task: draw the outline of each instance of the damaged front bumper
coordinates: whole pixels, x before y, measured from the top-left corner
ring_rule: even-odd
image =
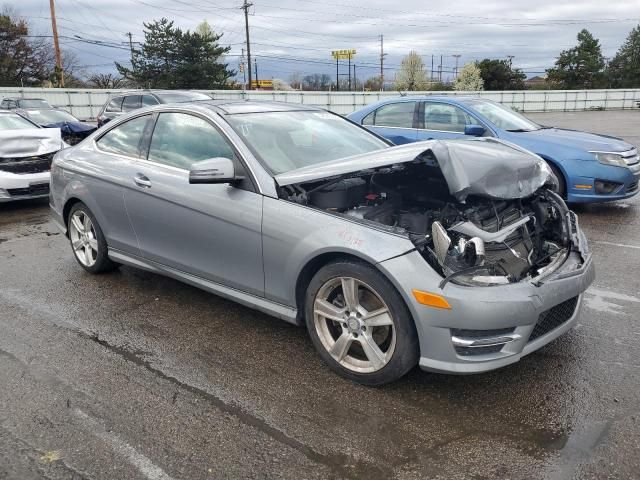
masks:
[[[0,171],[0,203],[32,199],[45,198],[49,196],[49,191],[50,175],[49,171],[26,174],[16,174]]]
[[[516,283],[486,287],[471,287],[448,283],[440,290],[437,286],[442,278],[428,266],[419,253],[415,251],[377,264],[396,283],[396,287],[403,295],[414,317],[421,349],[420,367],[424,370],[447,373],[478,373],[502,367],[515,362],[558,337],[575,325],[580,311],[582,295],[595,278],[595,269],[583,235],[576,223],[574,243],[575,249],[570,252],[562,265],[543,279],[526,280]],[[451,308],[447,309],[429,307],[421,304],[411,295],[413,289],[429,290],[445,297]]]

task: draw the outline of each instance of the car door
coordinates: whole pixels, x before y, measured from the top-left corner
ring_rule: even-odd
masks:
[[[85,186],[84,190],[90,195],[91,202],[89,206],[97,217],[106,237],[109,247],[135,255],[140,254],[136,237],[126,212],[124,197],[125,187],[135,172],[136,160],[140,158],[144,136],[152,117],[151,113],[132,118],[110,129],[96,139],[96,150],[84,152],[84,148],[79,150],[79,154],[75,156],[76,168],[81,181]]]
[[[465,138],[465,126],[480,123],[473,119],[470,115],[460,108],[451,104],[435,102],[422,102],[419,114],[419,122],[417,134],[419,140],[440,139],[448,139]]]
[[[188,184],[189,169],[196,162],[210,158],[225,157],[234,160],[237,170],[243,172],[244,166],[228,139],[208,119],[188,113],[170,111],[156,114],[156,120],[145,160],[140,161],[125,193],[125,204],[138,238],[142,256],[148,260],[203,278],[260,296],[264,295],[261,228],[263,196],[256,192],[252,180],[248,177],[238,184]]]
[[[401,101],[383,105],[366,116],[363,120],[362,125],[398,145],[417,141],[417,126],[416,122],[419,102],[413,101]]]

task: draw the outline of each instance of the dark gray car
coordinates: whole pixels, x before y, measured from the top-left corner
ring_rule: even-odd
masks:
[[[210,96],[200,92],[181,90],[135,90],[133,91],[116,93],[111,95],[100,111],[97,117],[98,128],[102,126],[108,122],[122,115],[141,108],[162,104],[189,102],[207,100],[211,100]]]
[[[483,372],[513,363],[566,332],[577,321],[582,295],[594,278],[594,267],[577,218],[552,190],[554,178],[543,159],[501,140],[431,141],[393,147],[379,137],[337,115],[313,107],[261,102],[198,103],[145,108],[116,120],[80,144],[57,154],[52,169],[51,205],[54,220],[69,238],[77,262],[90,273],[104,272],[123,264],[170,276],[293,323],[306,326],[317,351],[333,370],[352,380],[371,385],[394,381],[417,364],[425,370],[455,373]]]

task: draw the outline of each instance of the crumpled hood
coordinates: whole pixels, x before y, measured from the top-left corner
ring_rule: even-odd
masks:
[[[378,168],[423,159],[428,162],[425,153],[431,152],[442,172],[449,187],[449,192],[461,202],[469,195],[478,195],[491,198],[504,199],[524,198],[531,195],[550,180],[552,173],[546,162],[536,155],[512,143],[492,138],[478,138],[461,140],[431,140],[392,147],[368,153],[336,160],[298,169],[274,176],[276,183],[281,186],[316,181],[361,171],[374,170]]]
[[[631,150],[633,146],[621,139],[592,133],[556,128],[543,128],[543,129],[527,132],[510,132],[510,139],[520,138],[540,142],[546,142],[557,145],[579,149],[586,151],[598,151],[621,152]]]
[[[97,129],[97,126],[91,125],[81,122],[60,122],[51,124],[41,125],[45,128],[59,128],[63,134],[73,134],[86,133],[87,135]]]
[[[31,129],[22,129],[0,130],[0,158],[8,158],[37,156],[57,151],[62,148],[61,132],[59,128],[44,129],[36,128]]]

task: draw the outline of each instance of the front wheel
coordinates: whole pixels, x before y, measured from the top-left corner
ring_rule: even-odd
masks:
[[[334,371],[351,380],[366,385],[379,385],[391,382],[401,377],[417,364],[419,353],[416,329],[409,311],[394,286],[376,269],[366,264],[349,260],[332,262],[320,269],[309,284],[306,296],[306,321],[308,330],[315,347],[323,359]]]

